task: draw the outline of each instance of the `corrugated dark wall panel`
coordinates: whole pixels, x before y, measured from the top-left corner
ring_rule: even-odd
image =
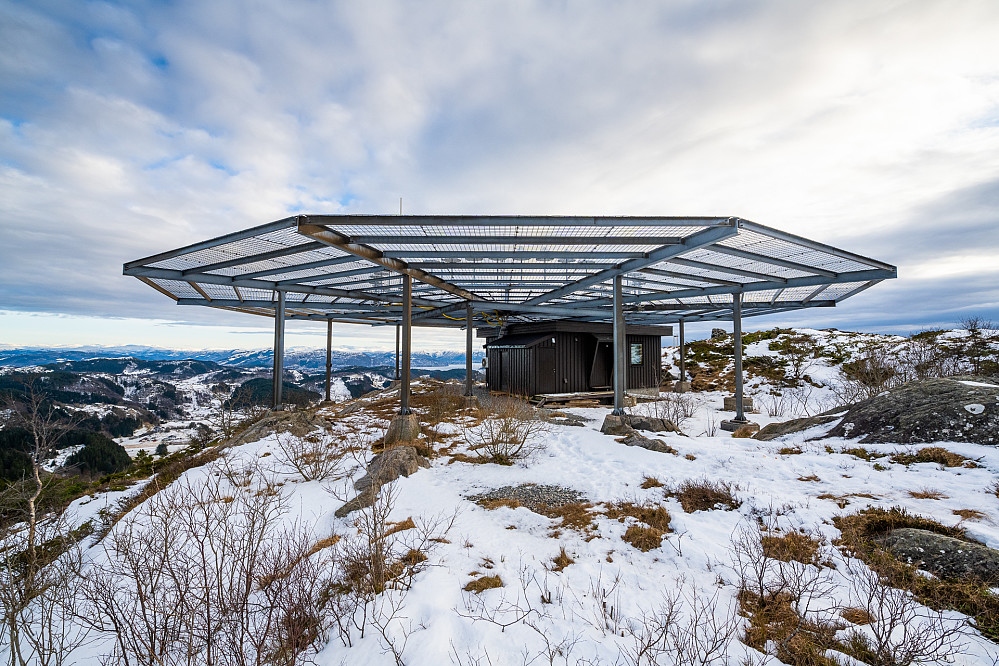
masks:
[[[651,388],[657,386],[660,378],[660,338],[656,336],[637,336],[627,335],[628,350],[626,354],[628,362],[628,375],[627,388]],[[643,344],[642,365],[630,365],[630,346],[633,342]]]
[[[597,345],[596,338],[589,333],[577,332],[559,332],[551,334],[555,341],[547,339],[530,348],[496,349],[487,348],[489,389],[496,391],[508,391],[520,395],[533,395],[543,392],[580,392],[592,390],[590,383],[590,372]],[[639,343],[643,345],[642,364],[635,366],[630,365],[630,345],[628,349],[628,388],[648,388],[657,386],[660,378],[660,337],[651,335],[627,335],[627,344]],[[537,348],[554,348],[555,368],[554,388],[540,376],[541,366],[537,359]]]

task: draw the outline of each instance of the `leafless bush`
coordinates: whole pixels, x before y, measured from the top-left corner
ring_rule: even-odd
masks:
[[[105,558],[89,571],[79,620],[92,629],[112,637],[115,643],[105,662],[123,664],[158,664],[189,663],[192,658],[209,663],[294,665],[303,662],[315,645],[324,644],[331,622],[324,595],[331,585],[325,567],[312,560],[312,543],[307,531],[283,520],[287,507],[274,481],[255,470],[222,465],[205,482],[182,478],[121,520],[102,543]]]
[[[729,649],[738,627],[734,604],[729,603],[722,609],[721,590],[716,589],[709,597],[696,588],[684,586],[665,592],[660,606],[653,612],[644,614],[640,620],[629,623],[627,631],[633,643],[622,651],[627,664],[635,666],[669,664],[680,666],[706,666],[710,664],[727,664],[729,660]]]
[[[491,462],[508,465],[519,459],[525,458],[544,447],[543,437],[550,429],[550,424],[537,409],[523,401],[511,398],[501,398],[488,401],[487,408],[489,413],[480,425],[465,429],[465,438],[476,455]]]
[[[743,639],[747,644],[762,651],[768,651],[779,659],[789,663],[801,663],[802,653],[823,652],[822,642],[832,636],[835,630],[816,615],[820,603],[831,595],[835,586],[826,568],[817,565],[814,554],[804,561],[785,556],[785,550],[767,543],[765,536],[777,534],[775,519],[771,518],[764,521],[763,530],[757,525],[746,525],[733,536],[732,548],[734,568],[739,579],[739,599],[742,612],[751,618]]]
[[[326,480],[336,476],[342,469],[346,452],[342,439],[327,431],[316,431],[303,436],[299,436],[289,433],[276,435],[277,447],[275,457],[279,471],[298,473],[305,481]]]
[[[332,589],[335,593],[334,603],[338,610],[332,614],[341,640],[345,646],[351,645],[356,631],[362,638],[370,625],[377,631],[385,650],[400,664],[406,643],[414,628],[403,624],[405,599],[414,577],[428,565],[430,555],[435,546],[442,542],[454,524],[457,514],[442,514],[428,518],[412,519],[393,524],[388,519],[394,507],[396,494],[393,484],[386,484],[376,491],[371,506],[353,514],[356,533],[340,541],[337,548],[337,571]]]
[[[658,399],[647,404],[650,416],[668,421],[672,423],[682,430],[685,423],[695,416],[697,411],[697,402],[690,393],[662,393]]]
[[[755,401],[766,415],[770,417],[782,417],[788,414],[790,410],[791,399],[788,393],[782,390],[775,393],[758,394],[754,397]]]
[[[853,628],[845,642],[847,650],[851,655],[867,663],[883,666],[907,666],[918,663],[951,663],[954,657],[964,653],[966,645],[961,639],[963,634],[963,623],[957,620],[948,620],[943,613],[922,606],[908,592],[896,589],[886,584],[877,573],[862,566],[851,567],[853,593],[852,606],[865,612],[870,621],[866,626]]]

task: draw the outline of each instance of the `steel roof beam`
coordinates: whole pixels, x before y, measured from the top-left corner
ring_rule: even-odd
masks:
[[[460,245],[465,244],[478,245],[482,244],[495,245],[542,245],[565,246],[590,245],[619,245],[660,246],[680,244],[685,237],[675,236],[521,236],[461,235],[426,236],[389,234],[391,235],[371,235],[343,236],[345,244],[375,245],[380,244],[403,245]]]
[[[246,280],[211,274],[197,275],[197,282],[204,284],[214,284],[228,286],[234,286],[271,291],[283,290],[292,293],[315,294],[346,298],[362,301],[388,301],[388,297],[378,294],[324,287],[314,287],[299,285],[289,285],[285,287],[279,287],[277,283],[273,282],[254,280]],[[180,281],[184,282],[191,278],[183,276],[181,271],[170,269],[143,267],[126,269],[125,274],[130,276]],[[429,304],[423,301],[419,304]]]
[[[410,266],[428,270],[453,271],[516,270],[549,271],[566,270],[574,272],[582,272],[592,268],[602,269],[614,265],[609,262],[563,263],[523,262],[500,263],[474,262],[412,262]]]
[[[308,217],[317,224],[333,224],[345,226],[482,226],[492,227],[513,226],[562,226],[585,227],[647,226],[724,226],[732,218],[723,217],[647,216],[643,217],[635,216],[517,216],[415,215],[312,215]]]
[[[317,280],[332,279],[356,276],[385,271],[383,267],[375,265],[341,272],[321,274],[281,280],[277,282],[278,285],[297,284],[312,282]]]
[[[453,294],[467,300],[476,300],[480,298],[475,294],[450,283],[422,270],[409,267],[407,263],[398,259],[386,258],[380,250],[361,244],[353,243],[343,235],[324,227],[309,223],[310,216],[298,216],[298,231],[321,242],[385,267],[400,273],[409,275],[413,278]]]
[[[383,250],[383,257],[404,259],[408,258],[441,259],[451,258],[476,260],[481,259],[536,259],[559,260],[600,259],[623,260],[643,257],[645,253],[639,252],[603,251],[567,251],[479,250],[457,251],[413,250]]]
[[[810,266],[793,261],[777,258],[723,245],[717,245],[710,248],[710,251],[755,261],[774,265],[789,269],[812,274],[823,275],[827,277],[836,277],[836,273],[828,270]]]
[[[382,307],[374,305],[368,305],[357,303],[341,303],[317,301],[304,302],[287,300],[287,307],[292,307],[321,310],[366,311],[377,314],[389,314],[401,312],[401,307],[395,305]],[[241,301],[234,299],[209,299],[181,298],[176,302],[180,305],[219,305],[233,307],[273,307],[274,302],[266,300],[245,300]]]
[[[312,242],[291,246],[287,246],[266,252],[232,259],[182,270],[185,275],[193,274],[208,273],[212,271],[284,257],[323,248],[323,244],[316,242]]]
[[[189,245],[184,247],[125,263],[123,267],[125,269],[156,263],[184,255],[220,246],[229,243],[247,239],[288,228],[295,228],[296,217],[289,217],[280,220]]]
[[[669,263],[687,266],[698,269],[724,273],[760,280],[775,281],[783,281],[788,279],[776,275],[732,267],[718,265],[698,260],[692,260],[685,258],[670,259]]]
[[[895,266],[815,241],[756,223],[743,220],[743,228],[766,236],[843,259],[867,265],[875,268],[893,272],[897,270]]]
[[[534,305],[564,296],[584,288],[607,280],[619,275],[638,270],[645,267],[712,244],[738,233],[738,221],[732,218],[727,226],[713,227],[693,234],[685,238],[677,245],[660,247],[641,258],[628,260],[613,268],[603,270],[593,275],[529,300],[525,304]]]
[[[714,278],[710,278],[701,276],[695,276],[678,272],[659,269],[657,268],[644,268],[636,272],[664,277],[668,277],[685,281],[704,282],[715,284],[733,286],[737,286],[741,283]]]
[[[356,256],[348,254],[340,257],[294,265],[285,265],[278,267],[241,274],[239,276],[240,278],[247,279],[300,271],[327,267],[347,263],[358,262],[360,261]]]
[[[873,280],[878,281],[895,277],[894,270],[871,269],[862,271],[840,273],[836,278],[828,278],[821,276],[811,276],[794,278],[778,281],[764,281],[747,283],[736,289],[725,287],[693,288],[668,292],[670,299],[727,294],[738,292],[744,293],[748,292],[808,286],[827,285],[842,283],[865,282]],[[668,297],[653,295],[640,295],[625,298],[625,303],[635,303],[648,301],[661,300]],[[605,305],[610,303],[610,299],[598,299],[580,302],[582,306]]]

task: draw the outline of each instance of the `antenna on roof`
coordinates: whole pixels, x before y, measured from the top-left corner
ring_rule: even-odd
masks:
[[[399,204],[399,214],[402,215],[403,213],[403,199],[404,198],[400,197]]]

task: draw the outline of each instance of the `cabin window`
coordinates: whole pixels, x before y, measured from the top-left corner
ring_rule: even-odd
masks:
[[[632,343],[630,346],[630,361],[631,365],[642,365],[643,361],[643,345],[640,343]]]

